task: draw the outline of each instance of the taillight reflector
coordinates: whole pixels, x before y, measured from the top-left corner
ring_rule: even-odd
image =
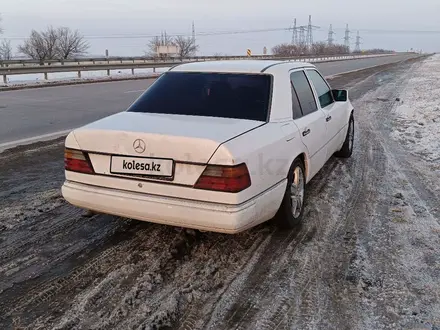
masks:
[[[94,174],[93,168],[89,160],[85,154],[81,151],[72,149],[67,149],[66,147],[64,154],[65,169],[71,171],[90,174]]]
[[[237,193],[247,188],[252,184],[247,166],[244,163],[236,166],[226,166],[208,165],[198,180],[194,187],[200,189],[219,191]]]

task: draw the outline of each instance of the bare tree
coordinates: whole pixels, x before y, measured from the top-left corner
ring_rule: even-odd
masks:
[[[0,44],[0,60],[11,60],[13,55],[13,54],[11,42],[12,41],[4,39]]]
[[[86,53],[90,46],[78,30],[73,31],[67,27],[61,27],[56,30],[57,35],[56,52],[57,56],[62,59],[65,59],[84,54]]]
[[[19,52],[32,58],[32,59],[43,60],[49,60],[55,58],[57,54],[57,50],[58,36],[57,31],[53,27],[49,27],[46,31],[40,32],[35,31],[37,30],[32,30],[30,37],[24,41],[24,43],[18,47]]]
[[[156,57],[157,55],[157,50],[159,46],[169,46],[174,45],[173,43],[173,39],[169,36],[168,36],[166,32],[162,32],[161,36],[157,36],[151,39],[147,46],[148,48],[147,52],[146,53],[147,56]]]
[[[181,60],[184,58],[187,58],[195,55],[195,54],[198,49],[198,45],[196,45],[194,39],[190,37],[177,36],[174,40],[174,44],[178,47],[178,54]]]

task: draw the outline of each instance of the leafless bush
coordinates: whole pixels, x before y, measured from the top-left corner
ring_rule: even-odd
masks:
[[[272,53],[276,56],[282,57],[297,56],[306,54],[307,50],[306,46],[301,45],[287,44],[281,44],[272,48]]]
[[[382,49],[367,49],[369,50],[355,51],[352,53],[363,53],[376,54],[393,53],[394,51]]]
[[[85,53],[89,47],[88,43],[85,41],[83,36],[77,31],[71,31],[69,28],[63,27],[56,29],[52,27],[48,27],[46,31],[39,32],[33,29],[29,38],[25,40],[23,44],[18,47],[19,52],[32,58],[38,60],[64,59]]]
[[[198,49],[198,45],[196,45],[194,40],[190,37],[177,36],[173,41],[174,45],[178,47],[178,51],[179,57],[180,59],[187,58],[193,56],[195,56],[195,54]]]
[[[349,53],[349,48],[345,46],[341,45],[329,45],[323,42],[314,43],[309,49],[306,45],[282,44],[273,47],[272,52],[275,56],[284,57],[296,56],[307,55],[330,55],[345,54]]]
[[[0,43],[0,60],[11,60],[13,56],[12,46],[10,41],[5,39]]]

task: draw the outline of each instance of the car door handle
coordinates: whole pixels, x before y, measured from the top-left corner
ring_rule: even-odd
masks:
[[[329,116],[326,118],[326,122],[329,122],[332,118],[333,117]]]
[[[310,129],[306,129],[306,130],[302,132],[303,137],[304,136],[306,136],[312,131]]]

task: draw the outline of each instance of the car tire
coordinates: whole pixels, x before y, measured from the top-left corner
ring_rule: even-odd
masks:
[[[275,219],[279,226],[283,228],[293,228],[299,225],[302,221],[304,210],[304,202],[306,182],[305,167],[301,159],[296,159],[293,163],[289,171],[286,190],[280,207],[275,217]]]
[[[347,134],[343,145],[341,149],[337,152],[335,154],[336,157],[345,158],[350,158],[353,152],[354,140],[354,119],[353,115],[351,115],[349,120]]]

